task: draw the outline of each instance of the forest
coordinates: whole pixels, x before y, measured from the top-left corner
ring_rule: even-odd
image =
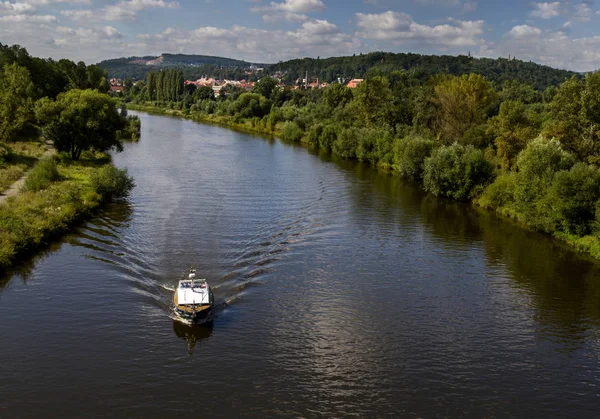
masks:
[[[437,196],[472,202],[481,208],[493,210],[531,228],[554,235],[600,258],[600,173],[597,166],[600,160],[600,73],[567,77],[557,86],[551,85],[542,90],[519,80],[505,80],[499,85],[476,73],[457,75],[442,73],[433,75],[425,81],[413,72],[400,69],[385,75],[370,75],[356,89],[350,89],[342,84],[333,84],[325,89],[305,91],[279,87],[275,79],[263,77],[250,93],[231,86],[216,98],[210,88],[182,87],[180,77],[172,72],[154,73],[125,94],[124,99],[133,107],[162,110],[203,121],[209,121],[276,135],[286,140],[333,152],[344,158],[355,159],[392,171],[409,180],[420,182],[425,190]]]
[[[286,84],[294,84],[296,79],[305,77],[307,72],[311,78],[318,78],[323,81],[332,82],[339,78],[347,81],[353,78],[361,78],[382,75],[387,75],[394,71],[404,70],[410,73],[412,78],[419,80],[423,83],[436,74],[460,75],[472,73],[482,75],[490,82],[499,87],[506,81],[516,80],[529,85],[538,90],[543,90],[552,85],[557,85],[567,78],[578,74],[565,70],[561,70],[531,62],[525,62],[514,58],[475,58],[470,56],[442,56],[407,53],[373,52],[371,53],[344,57],[318,58],[305,58],[281,62],[267,68],[268,74],[283,73]]]
[[[343,57],[295,59],[271,65],[258,65],[265,68],[265,75],[283,75],[282,81],[288,85],[293,85],[308,74],[311,79],[328,82],[347,81],[351,79],[378,76],[387,76],[394,71],[404,70],[410,73],[412,78],[424,83],[435,74],[461,75],[474,73],[482,75],[498,89],[506,81],[516,80],[529,85],[538,90],[543,90],[550,86],[556,86],[566,79],[579,74],[569,71],[557,69],[531,62],[526,62],[513,58],[475,58],[468,56],[441,56],[406,53],[375,52]],[[171,69],[181,69],[186,80],[195,80],[203,76],[210,76],[220,80],[257,80],[257,74],[246,74],[250,63],[226,58],[175,54],[162,54],[162,63],[154,65],[146,65],[145,62],[158,57],[135,57],[106,60],[99,63],[99,67],[108,71],[109,76],[123,79],[144,80],[149,72]]]
[[[163,70],[177,68],[182,70],[186,79],[195,80],[205,75],[209,75],[218,79],[240,80],[248,77],[246,71],[252,64],[247,62],[228,58],[199,55],[173,54],[163,54],[158,57],[133,57],[104,60],[97,65],[108,72],[109,77],[113,77],[121,79],[144,80],[150,71]]]

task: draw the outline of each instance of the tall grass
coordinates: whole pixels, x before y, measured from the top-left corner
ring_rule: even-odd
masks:
[[[40,160],[39,162],[29,173],[24,184],[24,190],[35,192],[48,188],[52,183],[61,179],[57,164],[55,159],[51,157]]]

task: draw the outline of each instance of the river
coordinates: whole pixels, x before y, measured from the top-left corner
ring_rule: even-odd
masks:
[[[595,417],[600,403],[600,264],[578,255],[546,236],[525,230],[466,205],[429,196],[414,185],[359,163],[341,161],[297,146],[180,119],[142,114],[142,139],[114,157],[116,165],[128,168],[138,184],[127,201],[111,204],[74,232],[0,281],[0,417],[161,417],[178,415],[244,417]],[[169,311],[173,286],[192,264],[212,285],[220,308],[212,327],[185,327],[172,319]]]

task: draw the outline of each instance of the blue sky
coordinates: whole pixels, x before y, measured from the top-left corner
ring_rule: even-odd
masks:
[[[163,52],[216,55],[258,62],[270,62],[308,56],[327,57],[373,51],[412,52],[432,54],[468,54],[487,57],[510,56],[577,71],[591,71],[600,67],[600,7],[587,0],[548,1],[420,0],[82,0],[0,0],[0,43],[25,45],[32,54],[56,59],[64,57],[93,63],[108,58],[137,55],[157,55]]]

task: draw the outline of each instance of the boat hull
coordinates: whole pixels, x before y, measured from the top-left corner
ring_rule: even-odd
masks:
[[[209,323],[213,321],[214,317],[214,307],[212,306],[200,309],[192,310],[187,307],[175,306],[173,311],[177,320],[189,325],[196,325]]]

